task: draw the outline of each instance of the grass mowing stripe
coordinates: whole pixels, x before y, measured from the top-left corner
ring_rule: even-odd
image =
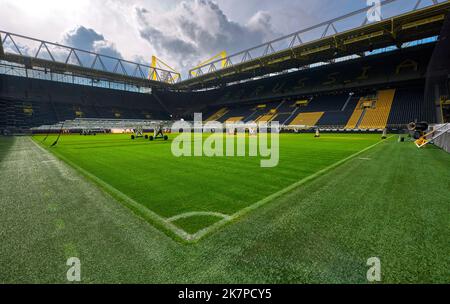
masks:
[[[251,211],[273,200],[307,182],[323,174],[349,160],[374,147],[384,141],[380,141],[345,158],[294,183],[283,189],[272,194],[253,204],[242,209],[230,216],[225,216],[219,212],[214,215],[220,214],[223,219],[217,222],[212,225],[200,230],[193,234],[190,234],[172,223],[179,219],[191,216],[198,215],[198,212],[190,212],[174,216],[170,219],[166,219],[139,203],[108,183],[87,171],[56,151],[53,151],[55,155],[106,191],[127,207],[150,223],[168,233],[169,235],[185,242],[195,242],[217,230]],[[43,149],[39,144],[32,140],[39,148]],[[207,212],[209,216],[212,213]]]
[[[261,200],[254,204],[242,209],[228,218],[222,220],[216,223],[211,226],[201,230],[193,235],[193,241],[197,241],[206,236],[226,225],[231,222],[245,215],[251,211],[256,209],[291,191],[308,182],[320,176],[352,159],[373,148],[381,143],[386,141],[393,137],[392,135],[385,140],[382,140],[362,150],[339,161],[309,176],[267,197]]]
[[[328,136],[320,140],[315,140],[307,135],[281,135],[282,145],[280,153],[280,165],[272,169],[260,169],[259,157],[231,158],[176,158],[172,155],[169,143],[132,142],[126,137],[120,135],[89,137],[65,136],[57,147],[48,151],[61,154],[89,172],[100,178],[139,203],[165,218],[188,212],[199,211],[209,211],[231,214],[329,165],[378,141],[374,136],[360,136],[358,140],[334,140],[334,136]],[[110,143],[115,141],[117,143],[113,149]],[[350,135],[345,137],[353,139]],[[104,147],[106,141],[108,146]]]
[[[110,194],[120,202],[135,213],[154,225],[154,226],[163,230],[176,238],[185,241],[190,239],[190,235],[169,222],[164,218],[153,212],[149,209],[138,203],[123,193],[97,177],[93,175],[58,153],[53,153],[56,157],[65,162],[70,166],[79,172],[79,173],[93,182],[106,192]],[[51,154],[34,141],[30,139],[37,147],[47,153]]]

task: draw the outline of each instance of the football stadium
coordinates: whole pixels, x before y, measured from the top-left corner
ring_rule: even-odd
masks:
[[[381,1],[352,1],[343,15],[319,15],[293,33],[284,33],[243,49],[213,53],[186,68],[155,55],[139,61],[48,39],[26,32],[14,32],[0,26],[0,283],[64,283],[262,284],[341,283],[362,284],[449,283],[450,201],[450,1],[385,0]],[[188,0],[177,8],[204,5],[218,9],[219,4],[208,0]]]

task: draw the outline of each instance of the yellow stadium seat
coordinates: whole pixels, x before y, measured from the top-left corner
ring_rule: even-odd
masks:
[[[233,123],[240,122],[244,120],[244,116],[240,117],[232,117],[228,119],[227,119],[225,123]]]
[[[301,113],[296,116],[296,118],[289,124],[292,125],[311,126],[315,126],[320,119],[324,114],[324,112],[311,112],[309,113]]]
[[[222,108],[208,118],[205,122],[216,121],[225,115],[228,111],[228,109],[226,108]]]
[[[272,121],[275,117],[277,114],[277,110],[275,109],[271,109],[268,113],[257,118],[255,122],[259,122],[263,123]]]
[[[368,108],[365,115],[362,120],[359,126],[360,129],[384,129],[387,124],[392,106],[395,94],[395,88],[390,90],[383,90],[378,92],[378,98],[375,105],[375,108]]]
[[[365,101],[365,99],[361,97],[355,109],[345,127],[345,129],[354,129],[356,126],[363,112],[363,104]]]

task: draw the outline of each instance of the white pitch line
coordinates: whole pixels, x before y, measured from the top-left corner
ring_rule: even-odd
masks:
[[[50,157],[53,157],[53,159],[49,159],[41,161],[42,164],[47,164],[52,163],[50,164],[55,164],[55,166],[60,173],[62,177],[68,180],[73,181],[79,181],[75,176],[71,176],[67,171],[67,169],[61,161],[56,158],[53,154],[49,154]],[[33,140],[29,138],[36,146],[37,148],[46,153],[48,153],[48,151],[42,147],[37,143]]]
[[[293,190],[307,182],[323,174],[357,156],[373,148],[386,140],[380,141],[333,164],[277,192],[272,194],[261,200],[247,207],[242,209],[230,216],[227,216],[218,222],[193,234],[190,234],[171,223],[170,219],[164,218],[130,198],[119,190],[92,174],[60,155],[54,156],[31,139],[30,140],[42,150],[55,157],[62,159],[70,166],[77,169],[81,174],[86,176],[94,182],[102,186],[110,192],[118,196],[125,204],[130,209],[138,210],[140,215],[150,219],[167,229],[185,241],[193,243],[198,241],[202,238],[226,225],[230,222],[237,219],[271,201]],[[391,135],[388,139],[392,137]]]
[[[228,215],[216,212],[187,212],[189,213],[185,213],[177,215],[167,219],[168,222],[173,222],[180,219],[192,217],[197,216],[212,216],[221,218],[225,219],[229,219],[230,216]]]
[[[71,167],[76,169],[80,174],[85,176],[93,182],[101,186],[105,190],[111,194],[116,195],[116,199],[124,205],[129,209],[139,215],[145,219],[154,223],[162,226],[173,233],[177,236],[184,240],[189,241],[192,239],[192,235],[177,227],[168,221],[164,218],[147,208],[137,202],[119,190],[104,181],[96,176],[85,170],[63,156],[61,155],[53,155],[31,139],[30,139],[35,145],[45,152],[52,156],[60,159],[67,163]]]
[[[42,163],[52,163],[57,161],[55,160],[46,160],[42,161]]]
[[[295,189],[309,181],[319,176],[323,175],[329,171],[348,161],[365,152],[386,141],[387,140],[382,140],[339,161],[309,176],[302,179],[279,191],[274,193],[259,201],[247,207],[240,210],[234,214],[229,217],[228,219],[224,219],[206,228],[199,231],[192,235],[192,242],[197,241],[209,234],[221,228],[226,225],[230,222],[239,218],[254,210]],[[394,136],[390,136],[388,139],[392,138]]]

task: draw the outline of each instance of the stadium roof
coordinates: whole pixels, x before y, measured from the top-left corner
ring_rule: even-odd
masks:
[[[363,56],[365,52],[391,46],[400,46],[404,43],[439,35],[443,23],[450,10],[450,1],[434,5],[346,31],[338,33],[333,24],[337,21],[367,11],[367,9],[357,11],[292,34],[228,57],[224,69],[216,68],[221,64],[222,58],[216,61],[192,70],[196,76],[178,83],[174,86],[181,89],[200,89],[283,71],[307,66],[314,63],[328,61],[338,58],[356,54]],[[320,27],[326,27],[320,39],[305,43],[301,43],[299,34]],[[289,41],[289,47],[277,52],[271,52],[273,44],[281,41]],[[249,58],[250,52],[256,49],[264,49],[264,55],[253,59]],[[337,34],[325,36],[331,27]],[[233,58],[240,63],[233,64]],[[394,1],[384,1],[385,5]]]
[[[6,61],[22,65],[28,68],[41,68],[56,73],[68,73],[74,76],[131,84],[138,86],[149,87],[167,87],[181,76],[177,73],[156,67],[152,67],[144,64],[128,61],[121,58],[117,58],[46,41],[33,38],[0,30],[0,60]],[[157,80],[150,80],[149,75],[154,75]]]

